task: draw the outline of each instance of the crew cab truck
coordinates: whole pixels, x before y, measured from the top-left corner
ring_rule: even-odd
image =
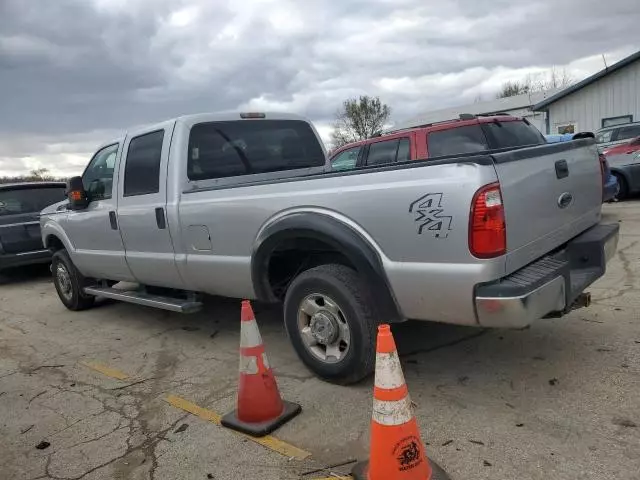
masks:
[[[358,381],[373,370],[375,329],[378,323],[416,319],[475,326],[520,328],[543,316],[558,316],[586,303],[585,288],[602,275],[617,246],[618,225],[600,225],[602,186],[598,153],[593,139],[408,161],[334,172],[313,125],[300,117],[286,114],[195,114],[132,131],[98,149],[82,176],[69,180],[68,201],[46,208],[41,215],[42,240],[53,252],[53,280],[61,301],[71,310],[89,309],[96,297],[107,297],[186,313],[199,309],[202,293],[284,303],[284,324],[297,354],[310,369],[324,379],[343,384]]]

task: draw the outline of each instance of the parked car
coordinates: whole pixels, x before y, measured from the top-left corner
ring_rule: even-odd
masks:
[[[0,184],[0,269],[38,263],[48,263],[51,258],[51,252],[43,246],[40,230],[39,214],[42,209],[65,198],[65,183],[55,182],[35,182],[27,183]]]
[[[601,152],[611,147],[621,143],[625,143],[631,139],[640,136],[640,122],[633,122],[600,129],[596,133],[596,141]]]
[[[602,151],[605,155],[610,156],[625,154],[629,155],[634,153],[640,151],[640,135],[630,140],[608,148]]]
[[[587,287],[601,275],[617,248],[618,224],[601,225],[601,170],[593,138],[549,146],[526,122],[512,119],[476,119],[462,128],[397,134],[392,144],[366,143],[368,166],[346,171],[333,172],[319,137],[310,122],[291,114],[195,114],[134,130],[98,149],[82,176],[69,180],[69,201],[43,210],[41,220],[43,241],[54,253],[52,267],[55,287],[63,304],[72,311],[89,308],[98,296],[182,312],[198,310],[202,293],[284,303],[284,323],[293,346],[304,363],[320,377],[340,383],[355,382],[372,371],[375,354],[376,324],[416,319],[483,327],[523,327],[544,316],[558,316],[588,304]],[[536,146],[470,154],[456,142],[524,143]],[[456,154],[426,161],[394,162],[399,158],[411,158],[412,148],[427,154],[426,135],[430,135],[429,152]],[[137,287],[112,286],[113,281],[137,282]]]
[[[630,195],[640,193],[640,150],[631,150],[616,154],[607,154],[606,157],[611,169],[612,174],[615,176],[619,185],[619,192],[616,197],[621,200],[628,198]]]
[[[478,117],[464,113],[460,118],[387,133],[383,135],[343,146],[333,153],[330,160],[333,170],[346,170],[358,167],[389,164],[399,162],[452,155],[477,153],[495,149],[520,147],[546,144],[545,140],[541,133],[525,119],[506,115]]]
[[[601,165],[603,182],[603,202],[610,202],[616,199],[619,194],[619,184],[616,176],[612,173],[606,157],[603,153],[599,153],[599,157]],[[590,132],[583,132],[576,134],[556,134],[544,135],[544,136],[548,143],[555,143],[569,141],[582,138],[590,137],[594,138],[594,134]]]

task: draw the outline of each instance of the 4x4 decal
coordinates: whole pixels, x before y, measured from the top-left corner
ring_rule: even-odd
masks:
[[[409,213],[414,213],[416,217],[414,221],[418,223],[418,234],[422,234],[425,230],[434,234],[435,238],[447,238],[449,232],[452,228],[452,216],[443,215],[444,209],[442,207],[443,193],[428,193],[410,204]]]

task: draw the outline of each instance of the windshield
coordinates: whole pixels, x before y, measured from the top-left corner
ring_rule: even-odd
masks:
[[[41,186],[33,188],[0,189],[0,216],[39,212],[50,205],[61,201],[65,199],[65,186],[51,186],[43,187]]]

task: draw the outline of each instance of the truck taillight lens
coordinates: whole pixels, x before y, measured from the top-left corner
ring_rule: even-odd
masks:
[[[469,238],[469,250],[475,256],[481,258],[493,258],[506,253],[506,227],[503,203],[499,183],[494,183],[483,187],[475,193],[473,200],[470,217]]]

